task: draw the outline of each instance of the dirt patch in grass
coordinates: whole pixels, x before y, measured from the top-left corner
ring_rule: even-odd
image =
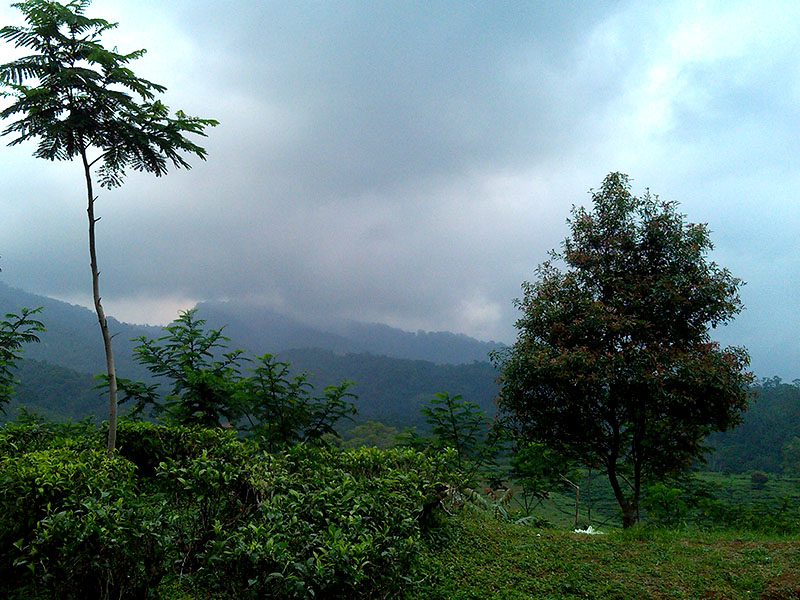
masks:
[[[800,600],[800,564],[795,570],[789,571],[785,571],[779,576],[768,581],[765,587],[765,590],[762,596],[762,600]]]

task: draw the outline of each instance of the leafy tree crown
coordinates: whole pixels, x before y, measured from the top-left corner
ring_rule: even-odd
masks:
[[[746,371],[750,360],[744,347],[722,347],[710,338],[710,329],[728,322],[743,309],[738,292],[743,282],[707,258],[712,246],[707,225],[688,223],[673,202],[664,202],[648,192],[641,197],[632,196],[628,177],[618,172],[607,176],[600,189],[592,192],[593,208],[574,208],[568,221],[572,233],[537,271],[537,280],[523,284],[524,298],[515,302],[522,312],[517,343],[496,357],[502,366],[500,404],[510,414],[521,436],[554,448],[588,466],[606,468],[629,525],[635,517],[642,480],[677,474],[703,453],[703,439],[711,431],[724,430],[737,423],[747,403],[752,375]],[[627,497],[619,486],[620,479],[630,483],[631,495]]]
[[[118,25],[99,18],[90,18],[84,14],[90,0],[73,0],[66,4],[44,0],[27,0],[11,5],[23,12],[27,24],[23,26],[6,26],[0,29],[0,38],[33,53],[0,66],[0,86],[4,87],[3,96],[12,98],[12,103],[0,112],[0,119],[18,116],[1,134],[17,136],[9,143],[15,145],[32,139],[39,140],[34,156],[50,160],[70,160],[94,148],[100,153],[91,163],[99,163],[100,184],[109,188],[121,185],[127,168],[164,175],[170,162],[176,167],[191,168],[182,153],[192,154],[204,159],[207,152],[183,134],[205,135],[204,128],[218,124],[215,120],[188,116],[179,110],[173,117],[156,95],[165,91],[165,87],[136,76],[127,65],[144,54],[146,50],[137,50],[126,54],[106,49],[100,42],[102,35]]]

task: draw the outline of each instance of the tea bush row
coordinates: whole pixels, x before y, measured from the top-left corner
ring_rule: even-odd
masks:
[[[452,458],[446,454],[427,456],[411,450],[380,451],[375,449],[337,451],[301,445],[280,454],[266,454],[229,431],[123,422],[119,430],[119,452],[111,456],[99,449],[102,433],[88,425],[59,425],[29,422],[0,429],[0,596],[11,598],[270,598],[360,598],[392,596],[415,571],[421,535]]]

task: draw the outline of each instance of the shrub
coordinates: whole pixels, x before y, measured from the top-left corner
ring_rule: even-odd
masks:
[[[276,471],[281,474],[261,490],[264,495],[253,517],[232,528],[218,526],[202,557],[204,563],[198,570],[196,584],[211,593],[228,598],[259,598],[267,596],[291,598],[354,598],[383,597],[399,589],[416,560],[426,504],[436,497],[436,476],[443,473],[440,461],[409,450],[380,451],[375,449],[362,449],[338,453],[327,450],[300,446],[286,455]]]
[[[167,570],[164,558],[169,541],[161,532],[162,507],[156,502],[140,503],[131,480],[133,465],[128,461],[99,450],[77,450],[69,448],[53,448],[4,457],[0,463],[0,591],[21,598],[144,598],[158,583]]]
[[[57,422],[47,421],[42,417],[22,410],[16,422],[8,421],[0,430],[0,456],[7,456],[51,448],[89,449],[103,447],[102,434],[92,423],[89,419],[77,423],[69,422]]]
[[[689,516],[689,507],[684,499],[684,491],[679,488],[671,487],[660,482],[648,487],[642,503],[643,507],[647,512],[648,521],[654,525],[672,527],[678,525]]]
[[[452,452],[428,456],[409,449],[382,451],[372,448],[339,452],[304,444],[274,456],[260,451],[254,443],[237,439],[232,432],[125,422],[120,424],[118,452],[111,455],[96,448],[103,431],[92,427],[55,425],[32,421],[0,430],[0,446],[9,449],[0,460],[0,598],[155,598],[166,596],[208,598],[383,598],[399,590],[416,565],[420,538],[439,504],[446,481],[451,481]]]
[[[234,431],[220,428],[207,428],[198,426],[160,425],[142,421],[121,420],[118,425],[117,440],[119,453],[135,464],[138,477],[150,477],[154,476],[160,463],[168,460],[177,461],[199,457],[205,452],[235,463],[247,460],[249,448],[237,438]]]

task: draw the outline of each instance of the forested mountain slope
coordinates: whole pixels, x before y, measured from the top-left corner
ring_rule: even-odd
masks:
[[[782,448],[794,436],[800,436],[800,385],[781,382],[779,378],[766,379],[754,390],[756,395],[752,400],[741,425],[731,431],[712,435],[709,440],[716,451],[709,457],[709,466],[715,470],[736,473],[748,472],[755,470],[778,472],[782,470]]]
[[[225,326],[225,332],[234,345],[258,353],[270,352],[274,353],[297,348],[319,348],[343,354],[350,353],[366,353],[413,360],[423,360],[441,364],[454,364],[471,363],[475,361],[488,362],[490,351],[503,347],[500,343],[480,341],[462,334],[447,332],[410,332],[377,323],[364,323],[352,321],[333,321],[320,325],[302,321],[254,304],[231,302],[206,302],[198,304],[198,317],[206,320],[209,325],[215,328]]]
[[[25,358],[46,362],[80,372],[91,374],[105,372],[105,357],[96,315],[89,309],[43,296],[31,294],[0,283],[0,314],[17,313],[21,307],[34,308],[41,306],[44,310],[36,317],[45,324],[46,331],[40,335],[40,343],[25,346]],[[132,360],[134,343],[130,339],[142,335],[153,337],[161,336],[161,328],[143,325],[130,325],[109,317],[109,327],[114,339],[115,361],[118,374],[131,378],[140,378],[145,376],[146,371]]]
[[[269,311],[255,310],[251,319],[229,305],[223,311],[208,303],[198,307],[197,317],[208,321],[205,327],[223,327],[231,348],[242,348],[251,356],[268,352],[291,364],[293,373],[307,372],[319,393],[324,386],[345,380],[354,381],[352,391],[357,395],[358,421],[373,419],[399,425],[414,425],[420,422],[419,406],[438,392],[447,391],[479,404],[491,414],[496,388],[494,367],[489,362],[465,361],[471,356],[480,356],[497,346],[450,333],[414,334],[379,325],[346,324],[350,331],[358,331],[362,342],[311,327]],[[41,343],[27,345],[18,377],[21,381],[8,415],[13,416],[20,405],[52,417],[79,419],[93,414],[104,417],[106,407],[91,375],[103,371],[103,350],[95,315],[86,308],[31,294],[0,284],[0,309],[3,313],[16,312],[22,307],[44,307],[39,317],[48,330],[41,335]],[[110,319],[114,340],[118,376],[146,381],[151,375],[133,360],[133,337],[157,338],[164,333],[160,327],[131,325]],[[422,356],[435,357],[437,361],[395,358],[381,354],[412,354],[415,344]],[[465,359],[463,364],[445,364],[448,359]],[[454,340],[453,349],[448,353],[445,340]]]

